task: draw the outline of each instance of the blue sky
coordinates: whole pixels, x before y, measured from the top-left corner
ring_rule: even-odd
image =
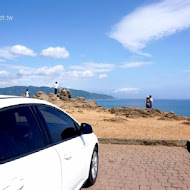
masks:
[[[1,0],[0,5],[0,87],[5,87],[18,85],[49,86],[53,86],[55,81],[58,81],[59,86],[68,88],[86,90],[91,92],[95,92],[108,94],[118,98],[143,98],[151,94],[153,98],[168,99],[190,99],[190,52],[190,0],[132,0],[76,0],[16,0]]]

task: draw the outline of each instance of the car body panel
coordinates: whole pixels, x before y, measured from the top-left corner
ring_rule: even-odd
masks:
[[[54,148],[51,147],[40,151],[21,158],[8,162],[4,164],[0,165],[0,178],[1,180],[0,185],[0,189],[3,190],[3,189],[8,190],[15,190],[20,189],[25,190],[44,189],[48,190],[57,189],[61,189],[61,164],[60,159],[57,153],[54,149]]]
[[[79,189],[85,181],[86,180],[88,176],[86,176],[87,172],[87,170],[85,167],[85,163],[87,162],[85,154],[86,148],[83,142],[80,137],[76,137],[63,143],[61,143],[55,146],[55,148],[60,156],[61,161],[62,175],[62,189],[77,189],[75,190]],[[68,172],[63,172],[66,171]],[[72,182],[74,181],[75,183]]]
[[[98,144],[97,138],[94,133],[89,134],[82,134],[70,139],[65,140],[56,144],[52,144],[48,141],[43,149],[34,152],[27,155],[23,155],[18,158],[10,160],[4,163],[0,163],[0,177],[1,181],[0,186],[0,190],[41,190],[43,189],[50,190],[54,189],[59,190],[76,190],[80,189],[88,177],[90,167],[91,159],[94,147]],[[34,106],[43,105],[47,105],[60,110],[65,113],[79,125],[81,124],[70,115],[63,110],[56,106],[48,102],[36,99],[11,96],[0,96],[0,108],[7,108],[22,105]],[[42,132],[44,133],[44,126],[39,126],[43,128]],[[36,112],[34,115],[38,113]]]

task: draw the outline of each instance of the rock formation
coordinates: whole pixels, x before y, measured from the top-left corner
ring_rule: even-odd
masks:
[[[127,117],[131,118],[146,117],[161,116],[166,112],[161,111],[157,109],[142,109],[135,107],[115,107],[110,109],[110,112],[117,115],[125,115]]]
[[[57,96],[62,100],[68,100],[72,98],[72,95],[69,89],[67,89],[59,88],[59,92]]]
[[[119,116],[123,115],[129,118],[136,118],[143,117],[147,118],[148,117],[152,117],[159,116],[158,120],[185,120],[188,118],[183,116],[177,115],[173,112],[169,112],[169,113],[156,109],[150,108],[152,109],[142,109],[134,107],[113,107],[115,108],[111,108],[110,111],[111,113],[116,115]]]
[[[34,99],[35,98],[48,101],[66,110],[71,108],[76,109],[74,108],[80,109],[80,111],[83,109],[90,109],[97,110],[98,112],[102,111],[107,112],[111,112],[111,113],[116,115],[117,116],[125,116],[128,118],[137,118],[142,117],[146,118],[151,117],[158,117],[158,120],[186,120],[189,118],[178,115],[177,115],[173,112],[169,112],[169,113],[156,109],[153,108],[149,109],[143,109],[135,107],[117,107],[111,108],[111,109],[99,106],[96,102],[92,101],[86,101],[84,97],[80,97],[72,98],[72,95],[70,91],[62,88],[60,88],[58,94],[59,95],[52,94],[54,93],[49,93],[48,95],[41,91],[34,95]],[[120,122],[122,121],[117,119],[120,117],[115,117],[114,119],[108,120],[114,122]]]

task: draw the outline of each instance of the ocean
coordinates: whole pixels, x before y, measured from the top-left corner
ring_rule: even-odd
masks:
[[[190,117],[190,100],[170,100],[158,99],[154,99],[153,102],[153,108],[161,110],[166,112],[170,112],[172,111],[176,114]],[[102,107],[106,107],[110,108],[115,107],[125,107],[123,106],[132,107],[145,108],[145,104],[143,99],[114,99],[110,100],[96,100],[97,104],[101,106]]]

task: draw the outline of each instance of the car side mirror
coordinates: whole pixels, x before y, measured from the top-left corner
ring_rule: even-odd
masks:
[[[89,134],[93,132],[92,126],[91,125],[86,123],[82,123],[80,127],[81,133],[84,134]]]

